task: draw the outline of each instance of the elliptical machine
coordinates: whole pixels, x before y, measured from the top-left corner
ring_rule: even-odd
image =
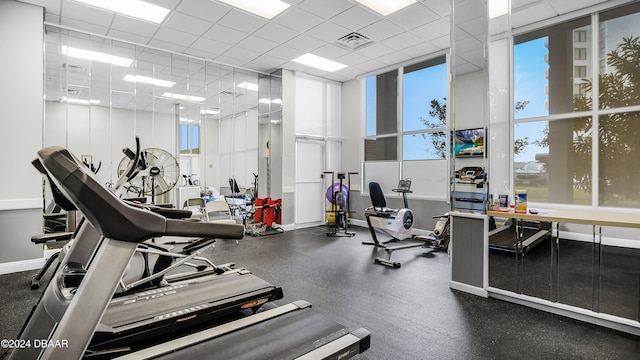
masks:
[[[372,206],[365,210],[365,216],[373,241],[361,243],[385,249],[386,257],[378,257],[374,259],[375,263],[396,268],[402,267],[400,262],[391,261],[391,256],[394,251],[416,247],[431,247],[437,250],[444,250],[448,247],[449,239],[449,214],[440,215],[433,231],[426,235],[417,236],[413,235],[414,217],[413,211],[409,208],[407,194],[411,193],[411,179],[399,180],[398,187],[391,190],[402,194],[404,209],[388,209],[381,186],[376,182],[369,182],[369,190]],[[410,239],[417,241],[395,246],[388,246],[385,244],[396,241],[400,241]],[[384,241],[378,240],[377,229],[392,237]]]

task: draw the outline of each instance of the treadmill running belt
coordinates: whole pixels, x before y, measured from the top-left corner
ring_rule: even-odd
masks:
[[[157,358],[161,359],[232,359],[236,360],[275,359],[294,359],[349,333],[345,327],[338,323],[325,317],[309,308],[304,308],[236,331],[177,351]]]
[[[228,275],[214,277],[214,280],[197,282],[186,282],[182,284],[176,284],[115,299],[110,305],[102,319],[102,324],[114,327],[137,323],[147,320],[168,315],[176,311],[190,308],[198,305],[215,303],[258,290],[265,289],[274,289],[273,285],[251,274],[239,275],[232,274]]]
[[[256,306],[265,301],[274,301],[282,298],[282,290],[263,280],[249,273],[228,273],[220,275],[207,276],[202,279],[187,281],[151,290],[128,295],[114,299],[107,309],[89,347],[95,349],[127,345],[182,328],[213,320],[241,310],[242,305],[255,300],[261,300]]]

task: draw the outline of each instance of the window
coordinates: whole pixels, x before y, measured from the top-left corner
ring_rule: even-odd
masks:
[[[180,154],[200,154],[199,137],[199,125],[180,124]]]
[[[634,180],[640,176],[640,171],[633,165],[640,148],[640,70],[637,65],[640,60],[640,4],[636,2],[597,14],[598,23],[591,24],[592,17],[586,17],[514,37],[514,176],[516,188],[527,188],[531,202],[583,205],[601,207],[640,208],[640,183]],[[592,44],[597,44],[598,58],[590,58]],[[573,44],[566,40],[568,31],[573,31]],[[593,35],[591,28],[598,30]],[[593,85],[597,78],[598,86]],[[566,57],[572,53],[574,58]]]
[[[446,65],[444,56],[433,59],[382,74],[371,76],[366,79],[366,118],[365,161],[386,160],[427,160],[446,159]],[[400,102],[402,117],[399,125],[398,116],[398,102]],[[402,89],[398,88],[398,75],[402,75]],[[401,159],[398,158],[398,143],[402,145]],[[400,100],[398,94],[400,90]]]
[[[447,111],[447,76],[446,57],[439,57],[366,78],[366,127],[363,141],[364,151],[363,185],[371,181],[382,181],[383,188],[389,191],[396,185],[399,179],[409,177],[413,179],[413,196],[444,200],[448,198],[449,184],[447,165],[448,147],[446,115]]]
[[[395,137],[380,137],[380,135],[391,135],[396,136],[397,132],[397,92],[398,70],[394,70],[386,73],[368,77],[366,80],[366,134],[368,137],[365,141],[365,161],[382,160],[397,160],[397,142]]]
[[[577,60],[586,60],[587,58],[587,53],[586,48],[575,48],[574,51],[575,55],[574,59]]]
[[[427,160],[446,159],[446,65],[443,58],[438,58],[404,68],[403,79],[402,104],[403,153],[402,160]]]

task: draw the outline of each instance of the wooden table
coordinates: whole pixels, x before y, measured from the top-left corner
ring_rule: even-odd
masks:
[[[577,210],[563,210],[555,209],[551,210],[537,209],[539,214],[523,213],[517,213],[512,210],[507,212],[503,211],[488,211],[487,214],[489,216],[518,219],[540,221],[594,225],[603,226],[640,228],[640,214],[620,213],[597,211],[587,210],[589,211]]]

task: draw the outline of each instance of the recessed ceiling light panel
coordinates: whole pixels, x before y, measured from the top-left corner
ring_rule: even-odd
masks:
[[[204,102],[205,98],[203,97],[193,96],[189,95],[167,92],[163,94],[160,96],[167,98],[175,99],[180,100],[184,100],[190,102]]]
[[[271,19],[283,11],[287,9],[290,5],[282,1],[278,0],[219,0],[219,1],[252,13],[258,15],[267,19]]]
[[[394,0],[396,1],[388,0],[355,0],[359,3],[375,11],[384,16],[386,16],[408,6],[413,4],[417,2],[416,0]]]
[[[76,1],[88,5],[118,13],[158,24],[162,22],[169,12],[170,10],[160,6],[139,0],[75,0]]]
[[[295,62],[299,63],[319,69],[330,72],[334,72],[342,69],[348,67],[345,65],[325,58],[309,53],[307,53],[293,60]]]
[[[107,63],[111,63],[112,65],[128,67],[132,64],[133,60],[127,58],[115,56],[109,54],[77,48],[69,47],[62,45],[61,48],[61,53],[66,56],[71,57],[101,62]]]
[[[125,81],[130,82],[147,84],[156,86],[161,87],[172,87],[176,83],[171,81],[158,79],[151,77],[136,75],[127,74],[123,79]]]

